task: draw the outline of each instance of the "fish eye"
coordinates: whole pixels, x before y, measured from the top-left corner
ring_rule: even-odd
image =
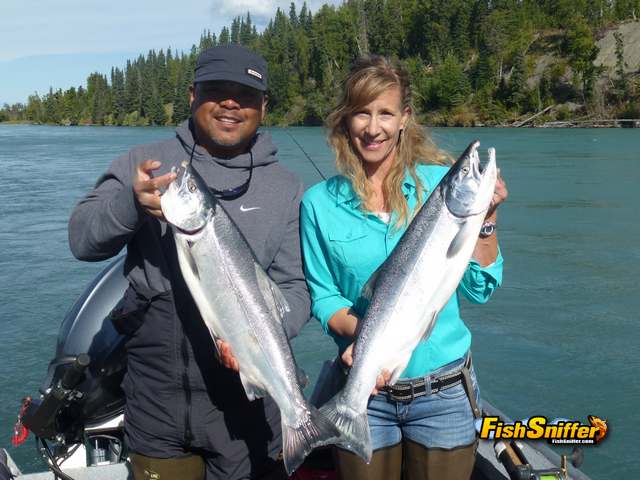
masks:
[[[195,183],[192,179],[189,179],[187,183],[187,187],[189,191],[189,192],[194,193],[197,189],[197,187]]]
[[[465,175],[469,172],[470,168],[467,166],[465,166],[461,168],[461,172]]]

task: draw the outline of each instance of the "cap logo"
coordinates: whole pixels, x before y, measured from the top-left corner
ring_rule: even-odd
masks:
[[[246,73],[259,79],[260,80],[264,79],[263,78],[262,74],[250,68],[247,68]]]

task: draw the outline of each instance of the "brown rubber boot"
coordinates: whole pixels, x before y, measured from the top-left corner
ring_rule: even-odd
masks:
[[[430,449],[409,440],[403,440],[404,461],[403,470],[403,480],[466,480],[470,478],[474,467],[477,441],[470,445],[449,450],[436,448]]]
[[[402,444],[377,450],[373,452],[370,464],[366,464],[360,457],[351,452],[338,448],[334,448],[334,459],[338,480],[400,480],[402,467]]]
[[[133,475],[135,480],[204,480],[205,476],[205,464],[203,459],[198,455],[190,455],[182,457],[163,459],[149,457],[131,452],[130,459]]]

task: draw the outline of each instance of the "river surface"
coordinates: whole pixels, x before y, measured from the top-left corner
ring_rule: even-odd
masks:
[[[640,174],[640,130],[469,129],[435,129],[432,133],[438,144],[457,156],[471,139],[480,138],[483,152],[487,146],[496,146],[498,163],[510,190],[508,201],[500,208],[499,237],[504,260],[504,285],[485,306],[463,305],[463,317],[472,331],[474,357],[483,396],[516,420],[538,415],[575,419],[585,423],[588,414],[609,420],[609,436],[599,445],[585,447],[584,471],[595,479],[637,478],[640,471],[637,440],[640,429],[640,357],[638,353],[640,298],[637,277],[640,272],[640,219],[638,201]],[[73,205],[87,192],[112,159],[132,146],[171,137],[172,128],[57,127],[17,125],[0,127],[0,318],[2,345],[0,349],[0,446],[7,448],[25,472],[44,469],[31,439],[19,449],[10,447],[10,438],[22,396],[37,393],[53,354],[59,325],[71,304],[106,263],[85,263],[73,259],[67,244],[67,220]],[[300,175],[308,187],[335,172],[332,155],[321,128],[268,129],[278,147],[281,162]],[[309,323],[293,344],[297,358],[314,382],[322,361],[334,355],[335,349],[316,323]]]

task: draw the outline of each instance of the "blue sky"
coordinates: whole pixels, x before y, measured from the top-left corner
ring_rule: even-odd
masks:
[[[158,49],[188,50],[206,28],[218,34],[223,26],[230,25],[232,19],[249,11],[260,31],[279,7],[288,12],[291,0],[109,0],[102,2],[87,0],[0,0],[0,17],[2,24],[0,31],[0,105],[5,103],[26,102],[28,95],[36,92],[43,94],[49,92],[49,87],[66,89],[72,86],[84,85],[88,74],[95,71],[107,74],[112,66],[123,67],[127,59],[136,57],[152,48]],[[340,0],[308,0],[307,4],[314,13],[323,3],[340,4]],[[299,11],[303,0],[295,0]]]

